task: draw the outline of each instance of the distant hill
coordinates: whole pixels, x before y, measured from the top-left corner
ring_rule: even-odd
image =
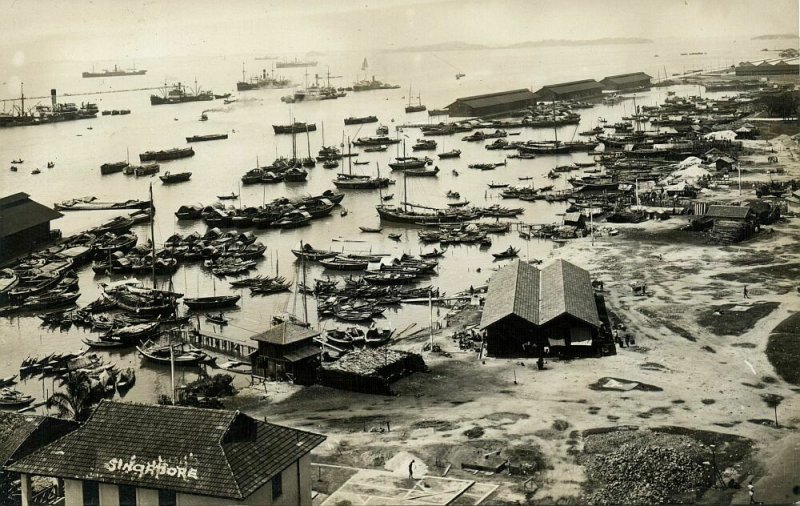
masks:
[[[507,45],[497,46],[493,46],[455,41],[426,45],[401,47],[388,49],[391,52],[424,52],[447,51],[476,50],[510,49],[536,47],[577,46],[609,45],[626,44],[644,44],[653,43],[651,39],[642,38],[616,37],[614,38],[607,38],[584,40],[560,39],[553,39],[534,41],[528,41]]]
[[[768,40],[789,39],[799,39],[798,34],[793,34],[789,33],[787,34],[767,34],[754,37],[750,40]]]
[[[491,49],[491,47],[483,45],[456,41],[449,41],[435,44],[394,48],[389,49],[390,52],[409,52],[448,51],[471,50],[478,50]]]
[[[547,47],[558,46],[583,46],[606,45],[635,44],[649,44],[654,42],[652,40],[644,38],[620,37],[606,38],[584,40],[560,39],[551,39],[535,41],[528,41],[505,46],[507,48]]]

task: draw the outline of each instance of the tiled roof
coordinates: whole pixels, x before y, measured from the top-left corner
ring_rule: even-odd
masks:
[[[480,327],[484,328],[512,314],[516,315],[534,324],[538,324],[539,275],[539,269],[529,264],[518,260],[512,264],[498,271],[491,279],[487,292]]]
[[[0,468],[9,462],[16,460],[78,427],[76,422],[49,417],[27,414],[19,414],[7,412],[0,412]]]
[[[540,270],[520,260],[496,273],[490,281],[480,327],[484,328],[512,314],[516,315],[535,325],[541,326],[564,314],[568,314],[594,326],[599,326],[600,322],[588,271],[560,259]]]
[[[593,79],[576,81],[544,86],[540,90],[536,92],[536,95],[546,90],[550,91],[557,94],[562,94],[571,93],[577,91],[592,90],[590,89],[602,90],[603,85]]]
[[[634,82],[638,82],[652,79],[651,76],[643,72],[635,72],[637,73],[632,73],[609,76],[605,77],[601,82],[607,82],[615,84],[625,84]]]
[[[171,490],[184,493],[244,500],[274,475],[310,451],[324,440],[324,436],[258,421],[236,411],[230,411],[103,401],[96,409],[91,418],[79,429],[9,466],[9,470],[31,474]]]
[[[321,334],[320,332],[310,328],[303,327],[287,321],[279,324],[261,333],[251,336],[251,340],[269,343],[279,345],[285,345],[313,338]]]
[[[509,91],[458,98],[456,101],[467,105],[473,108],[480,108],[509,103],[513,103],[523,101],[533,101],[535,98],[532,92],[527,89],[518,89]]]
[[[20,192],[0,199],[0,237],[5,237],[18,232],[55,219],[62,217],[61,213],[29,199],[28,194]]]
[[[748,214],[751,210],[750,207],[744,206],[718,205],[711,205],[708,210],[705,216],[713,218],[725,218],[742,219],[746,218]]]

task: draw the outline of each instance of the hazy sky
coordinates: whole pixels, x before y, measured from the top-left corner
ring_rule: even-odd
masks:
[[[452,41],[497,44],[556,38],[585,39],[607,37],[708,37],[743,38],[772,33],[798,33],[798,0],[382,0],[305,0],[301,1],[255,0],[172,0],[156,1],[118,0],[0,0],[0,54],[6,63],[14,59],[132,60],[167,55],[203,54],[214,55],[249,53],[278,54],[336,50],[371,51],[394,47]]]

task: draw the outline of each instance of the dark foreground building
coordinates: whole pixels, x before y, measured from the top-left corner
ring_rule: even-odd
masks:
[[[480,327],[486,331],[487,353],[494,356],[536,356],[543,352],[544,348],[559,348],[558,352],[573,355],[596,355],[598,350],[601,322],[597,304],[589,273],[585,270],[569,262],[559,259],[541,269],[520,260],[500,270],[490,280]],[[583,348],[576,351],[570,348]]]
[[[547,101],[576,100],[597,97],[602,95],[603,88],[602,84],[593,79],[587,79],[578,81],[549,85],[543,87],[534,93],[534,98],[538,100]]]
[[[536,103],[535,98],[532,92],[527,89],[519,89],[509,91],[459,98],[454,102],[447,106],[448,113],[450,117],[466,117],[483,116],[508,112],[523,109]]]
[[[31,200],[28,194],[19,192],[0,199],[0,263],[4,262],[14,255],[27,252],[50,240],[50,221],[62,217],[61,213]]]
[[[283,505],[312,504],[310,452],[325,440],[325,436],[259,421],[236,411],[125,403],[103,401],[83,426],[7,466],[7,470],[20,473],[22,485],[22,506],[37,505],[31,494],[31,476],[55,478],[62,494],[58,502],[52,501],[46,504],[62,504],[66,506],[105,505],[171,506],[186,505],[220,506],[239,505]]]
[[[601,82],[605,90],[625,91],[626,90],[650,88],[652,77],[643,72],[637,72],[606,77],[599,82]]]

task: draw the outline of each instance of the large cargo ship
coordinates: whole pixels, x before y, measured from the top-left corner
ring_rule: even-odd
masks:
[[[276,68],[294,68],[313,67],[317,66],[318,61],[300,61],[296,58],[292,61],[284,61],[276,62]]]
[[[25,110],[25,97],[21,87],[20,105],[13,107],[10,113],[0,113],[0,128],[36,125],[95,118],[99,111],[97,105],[93,103],[82,103],[80,107],[73,103],[58,104],[56,89],[51,89],[51,106],[37,105],[29,110]]]
[[[82,75],[83,78],[94,78],[111,77],[126,76],[145,75],[148,70],[140,69],[139,70],[135,69],[121,70],[115,64],[113,70],[104,69],[104,70],[100,72],[95,72],[94,70],[91,72],[83,72]]]
[[[243,91],[259,89],[277,89],[286,88],[291,86],[291,81],[280,76],[276,78],[273,73],[268,75],[265,68],[260,75],[251,76],[248,80],[245,76],[245,71],[243,66],[242,75],[242,80],[236,83],[237,91]]]
[[[195,82],[195,88],[194,92],[187,92],[186,86],[179,82],[171,87],[165,86],[162,91],[162,95],[151,95],[150,98],[151,105],[175,104],[180,103],[200,101],[213,101],[215,97],[212,91],[200,91]]]

